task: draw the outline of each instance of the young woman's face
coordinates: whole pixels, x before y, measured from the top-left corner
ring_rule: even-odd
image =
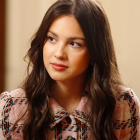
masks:
[[[90,61],[89,55],[87,49],[85,42],[85,38],[83,33],[76,19],[72,16],[61,16],[54,21],[50,27],[48,32],[47,33],[47,38],[43,48],[43,56],[44,64],[51,78],[55,80],[56,81],[63,81],[72,79],[85,77],[87,68],[88,68]]]

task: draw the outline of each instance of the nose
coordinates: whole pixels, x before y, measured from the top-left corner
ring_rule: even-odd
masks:
[[[54,57],[60,59],[66,59],[67,57],[66,49],[66,45],[61,43],[56,47],[56,53],[55,51]]]

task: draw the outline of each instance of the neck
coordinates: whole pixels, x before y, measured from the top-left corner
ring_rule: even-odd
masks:
[[[55,93],[54,97],[56,101],[57,101],[60,106],[61,106],[66,110],[70,112],[73,112],[75,110],[79,103],[84,93],[85,89],[85,84],[86,84],[85,80],[78,79],[76,80],[72,80],[62,82],[64,81],[55,81],[54,88],[54,93]]]

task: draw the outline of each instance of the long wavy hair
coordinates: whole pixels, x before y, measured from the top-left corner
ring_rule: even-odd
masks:
[[[49,125],[49,96],[51,93],[51,89],[53,85],[53,81],[45,68],[43,61],[43,48],[47,33],[51,25],[55,19],[63,15],[71,15],[75,17],[81,27],[84,34],[87,47],[90,57],[92,64],[89,65],[88,77],[89,85],[89,95],[92,101],[91,124],[91,128],[92,136],[97,140],[113,140],[117,138],[114,133],[113,122],[113,115],[116,103],[115,96],[116,95],[115,86],[122,84],[116,60],[114,48],[109,23],[106,15],[103,8],[100,3],[96,0],[59,0],[50,7],[46,13],[38,30],[32,39],[31,46],[27,54],[29,60],[28,69],[28,75],[23,85],[25,90],[28,102],[28,113],[25,121],[24,128],[23,132],[25,140],[45,140],[44,134],[47,130],[47,126]],[[30,66],[32,67],[30,70]]]

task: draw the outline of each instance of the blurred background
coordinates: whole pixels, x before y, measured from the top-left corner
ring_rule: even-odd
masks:
[[[27,64],[23,59],[30,45],[30,40],[32,36],[38,28],[45,13],[49,6],[57,0],[1,0],[0,5],[0,92],[7,90],[11,90],[17,88],[26,76],[26,68]],[[131,87],[135,92],[140,100],[140,54],[139,56],[140,50],[140,0],[119,0],[115,1],[105,0],[100,0],[105,10],[109,20],[112,32],[118,63],[120,71],[124,81],[126,82],[127,86]]]

